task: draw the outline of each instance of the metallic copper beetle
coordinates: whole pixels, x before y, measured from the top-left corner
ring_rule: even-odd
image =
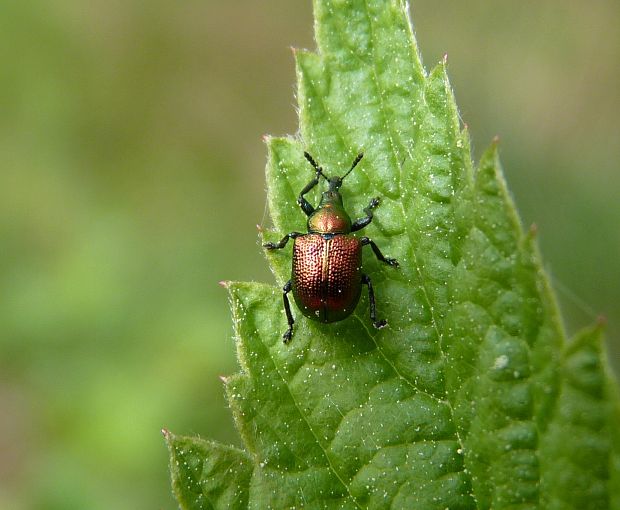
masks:
[[[362,283],[368,286],[370,317],[374,327],[380,329],[388,323],[384,320],[377,320],[374,293],[370,278],[362,272],[362,247],[369,244],[378,260],[398,268],[398,262],[394,259],[384,257],[375,243],[367,237],[358,238],[350,234],[365,227],[372,221],[374,208],[379,204],[379,198],[373,198],[364,210],[366,216],[352,222],[344,207],[339,190],[345,177],[352,171],[362,158],[363,154],[358,155],[344,176],[327,177],[311,156],[307,152],[303,154],[316,171],[316,177],[302,189],[297,201],[308,217],[307,227],[308,233],[290,232],[277,243],[264,243],[264,247],[270,250],[284,248],[289,239],[293,239],[292,277],[283,288],[283,300],[289,328],[283,335],[284,343],[288,343],[292,337],[294,320],[287,294],[292,290],[297,305],[304,315],[314,320],[325,323],[340,321],[353,312],[360,298]],[[318,184],[321,176],[328,182],[328,190],[323,192],[319,206],[315,209],[303,196]]]

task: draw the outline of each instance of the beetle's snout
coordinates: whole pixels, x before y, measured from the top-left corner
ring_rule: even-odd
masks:
[[[328,179],[329,185],[329,192],[337,192],[340,188],[342,184],[342,179],[337,176],[333,176],[335,177],[331,177]]]
[[[340,193],[336,190],[331,189],[322,193],[322,202],[320,203],[324,204],[334,202],[338,202],[342,200],[341,197]]]

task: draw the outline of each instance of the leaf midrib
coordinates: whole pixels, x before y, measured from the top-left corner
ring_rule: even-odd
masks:
[[[405,229],[409,242],[410,250],[423,294],[435,332],[442,362],[442,375],[447,362],[446,356],[443,350],[442,334],[439,329],[434,305],[433,307],[420,267],[412,235],[409,228],[408,215],[401,198],[398,202],[404,219]],[[375,47],[375,37],[372,19],[366,14],[367,19],[370,29],[370,48],[373,54],[372,63],[372,76],[379,103],[384,126],[389,137],[389,141],[392,152],[392,159],[398,161],[398,156],[394,143],[393,134],[394,129],[386,112],[381,86],[377,74]],[[465,455],[464,444],[456,425],[454,408],[447,394],[445,386],[445,376],[443,376],[444,386],[443,390],[446,397],[443,403],[448,407],[451,421],[454,425],[455,435],[461,450]],[[397,164],[399,175],[399,197],[403,181],[402,166]],[[423,88],[420,96],[426,108],[430,111],[426,98],[425,92]],[[365,13],[369,12],[368,1],[364,0],[366,8]],[[468,477],[464,462],[462,470]],[[472,490],[472,495],[477,507],[478,503]],[[454,208],[451,203],[452,214],[454,217]],[[454,133],[456,139],[461,133]],[[408,148],[404,149],[409,152]]]
[[[257,335],[266,352],[268,353],[270,361],[281,380],[297,412],[304,422],[324,456],[327,462],[329,469],[345,489],[349,498],[355,505],[358,509],[363,510],[363,508],[352,494],[349,486],[338,472],[332,462],[329,454],[319,439],[306,415],[303,412],[289,386],[288,382],[282,373],[269,347],[263,339],[262,335]]]

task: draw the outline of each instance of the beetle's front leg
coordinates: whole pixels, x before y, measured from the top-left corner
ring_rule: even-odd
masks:
[[[308,152],[304,152],[304,156],[308,161],[312,165],[316,172],[315,178],[311,181],[303,188],[298,197],[297,202],[307,216],[310,216],[315,210],[313,206],[308,202],[304,196],[318,184],[320,176],[324,175],[323,174],[322,169],[316,162]]]
[[[368,206],[364,210],[366,216],[358,219],[354,221],[351,227],[352,232],[358,231],[368,225],[372,221],[373,217],[373,210],[378,206],[380,202],[379,198],[373,198],[370,202]]]
[[[270,250],[277,249],[281,249],[285,247],[289,239],[294,239],[302,234],[298,232],[291,232],[283,237],[280,241],[276,243],[272,242],[264,243],[262,246]]]
[[[315,211],[314,207],[308,202],[304,196],[307,193],[318,184],[320,174],[318,172],[315,178],[303,188],[298,197],[297,202],[306,215],[309,216]]]
[[[367,274],[362,274],[362,283],[367,285],[368,289],[369,301],[370,317],[374,327],[380,329],[386,326],[387,322],[385,319],[381,320],[377,320],[376,313],[376,306],[374,292],[371,282],[370,278]]]
[[[291,312],[290,305],[287,294],[291,291],[292,287],[292,280],[289,280],[283,288],[283,298],[284,306],[288,324],[288,328],[286,332],[282,335],[283,341],[286,345],[292,338],[294,319]]]
[[[361,240],[362,245],[370,245],[373,251],[376,256],[380,261],[388,264],[394,267],[399,267],[399,263],[396,259],[384,257],[384,256],[376,244],[371,240],[367,237],[362,237]]]

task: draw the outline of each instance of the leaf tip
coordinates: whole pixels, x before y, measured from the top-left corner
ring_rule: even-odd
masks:
[[[497,146],[499,145],[500,141],[500,137],[499,135],[495,135],[492,140],[492,145]]]
[[[227,384],[229,382],[229,378],[228,376],[220,375],[219,378],[224,384]]]
[[[264,134],[261,136],[261,140],[266,144],[268,144],[270,141],[272,137],[272,136],[268,134]]]
[[[172,434],[169,430],[164,427],[164,428],[161,429],[161,432],[166,441],[170,441],[171,437],[172,439]]]
[[[229,289],[231,282],[232,281],[226,280],[222,280],[218,282],[219,283],[217,284],[226,289]]]
[[[538,232],[538,226],[536,223],[532,223],[530,226],[528,231],[529,235],[531,238],[535,238],[537,236]]]
[[[449,53],[445,52],[442,57],[442,61],[441,61],[444,66],[447,65],[448,61],[448,54]]]

